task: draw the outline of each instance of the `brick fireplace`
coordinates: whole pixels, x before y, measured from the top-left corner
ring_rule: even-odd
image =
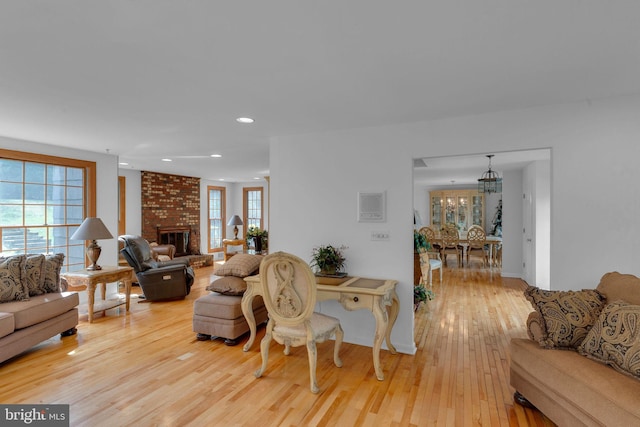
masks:
[[[200,254],[200,178],[141,171],[142,237],[151,242],[163,243],[159,239],[176,239],[180,246],[179,255],[193,255]],[[183,233],[179,235],[175,233]]]

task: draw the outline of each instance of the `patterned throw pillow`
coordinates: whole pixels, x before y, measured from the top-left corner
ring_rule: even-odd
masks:
[[[60,273],[64,261],[65,255],[59,252],[58,254],[45,256],[44,279],[43,285],[45,293],[60,292]]]
[[[596,323],[578,348],[578,353],[611,366],[616,370],[624,374],[640,379],[640,305],[632,305],[622,301],[617,301],[604,307]]]
[[[29,296],[33,296],[40,295],[45,293],[44,284],[44,274],[45,256],[41,254],[37,255],[27,255],[25,265],[25,280],[27,288],[28,288]]]
[[[238,296],[243,295],[247,288],[247,285],[243,278],[232,276],[226,276],[218,279],[212,282],[206,289],[210,291],[217,292],[225,295],[229,295]]]
[[[536,287],[530,286],[524,292],[525,296],[542,317],[543,321],[543,335],[539,341],[542,347],[550,349],[554,348],[575,350],[580,345],[590,329],[597,320],[606,300],[604,296],[596,290],[568,291],[552,291],[542,290]]]
[[[262,255],[242,254],[235,254],[232,258],[216,269],[214,271],[214,275],[221,276],[233,276],[243,278],[253,274],[257,272],[263,257]]]
[[[17,255],[4,258],[0,258],[0,302],[4,302],[25,300],[29,299],[28,289],[22,279],[24,272],[26,257],[23,255]]]

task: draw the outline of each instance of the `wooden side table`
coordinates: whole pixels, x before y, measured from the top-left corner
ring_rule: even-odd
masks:
[[[73,291],[87,290],[88,294],[88,321],[92,324],[93,318],[96,286],[100,283],[102,300],[106,299],[106,284],[121,281],[125,283],[126,299],[125,297],[126,310],[128,313],[130,306],[130,298],[132,282],[133,268],[128,266],[103,266],[101,270],[90,271],[86,269],[82,270],[64,273],[61,275],[68,281],[68,290]]]

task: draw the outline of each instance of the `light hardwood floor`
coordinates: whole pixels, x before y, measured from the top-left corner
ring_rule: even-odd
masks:
[[[62,339],[55,337],[39,345],[28,352],[0,365],[0,403],[69,404],[72,426],[384,426],[418,426],[441,425],[464,426],[553,426],[541,413],[514,404],[509,379],[509,338],[526,336],[525,323],[531,307],[522,295],[523,281],[501,278],[498,270],[490,271],[473,267],[457,268],[453,261],[445,271],[443,284],[434,276],[435,299],[416,312],[415,338],[418,350],[415,355],[380,353],[386,381],[377,381],[373,371],[370,348],[346,343],[342,347],[343,368],[335,368],[332,358],[332,341],[318,345],[318,381],[322,391],[318,396],[309,391],[308,361],[305,347],[293,348],[291,356],[284,356],[276,342],[272,343],[268,368],[263,378],[257,379],[252,375],[261,362],[258,341],[248,353],[242,351],[245,336],[236,347],[226,347],[221,340],[202,342],[196,340],[191,327],[193,301],[205,293],[213,267],[196,269],[197,280],[186,300],[161,303],[137,303],[134,298],[129,315],[123,309],[112,309],[89,324],[82,318],[76,335]],[[264,326],[258,329],[258,340],[264,335]]]

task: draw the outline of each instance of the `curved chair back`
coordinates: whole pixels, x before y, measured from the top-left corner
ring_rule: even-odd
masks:
[[[419,229],[419,233],[423,234],[428,242],[429,242],[432,246],[436,239],[436,234],[434,230],[430,227],[426,226]]]
[[[469,247],[474,248],[483,248],[486,243],[486,233],[484,229],[478,225],[474,225],[469,228],[467,234],[467,238]]]
[[[443,248],[457,248],[459,244],[459,234],[457,228],[454,226],[448,226],[443,229],[441,234],[442,238]]]
[[[259,272],[263,293],[264,302],[270,317],[277,326],[293,326],[303,324],[313,313],[316,301],[316,279],[309,265],[297,256],[282,252],[277,252],[266,256],[262,261]]]

